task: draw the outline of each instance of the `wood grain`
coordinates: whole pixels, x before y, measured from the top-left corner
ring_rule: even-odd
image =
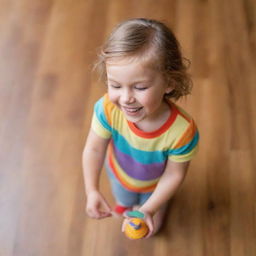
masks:
[[[255,159],[256,153],[256,74],[255,70],[256,48],[256,3],[252,0],[190,0],[158,0],[125,1],[113,0],[43,0],[0,0],[0,195],[0,256],[49,256],[64,255],[109,256],[118,255],[233,256],[256,256],[256,163]],[[191,70],[194,83],[193,94],[179,102],[194,118],[199,126],[201,138],[200,151],[193,161],[188,175],[182,187],[170,203],[168,218],[162,231],[156,236],[147,240],[130,241],[121,234],[121,219],[111,218],[99,221],[89,219],[85,214],[85,199],[82,175],[81,154],[89,127],[94,102],[104,93],[105,88],[91,71],[98,48],[111,30],[118,22],[135,17],[148,17],[164,21],[173,29],[181,44],[184,55],[192,61]],[[106,175],[102,173],[101,188],[112,205],[114,205]]]

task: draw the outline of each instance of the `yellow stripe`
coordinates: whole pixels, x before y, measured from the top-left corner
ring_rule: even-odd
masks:
[[[196,128],[197,129],[195,125],[194,121],[191,121],[190,125],[188,126],[186,130],[183,134],[178,140],[173,147],[175,149],[179,148],[189,143],[193,138],[196,132]]]
[[[102,125],[98,120],[95,113],[93,115],[92,122],[91,126],[93,130],[97,135],[106,139],[110,138],[111,137],[111,133],[105,128]]]
[[[186,154],[182,155],[170,155],[169,158],[171,161],[176,162],[185,162],[191,160],[195,155],[198,151],[199,147],[198,144],[193,150]]]
[[[189,125],[189,124],[183,117],[179,116],[178,115],[176,119],[170,128],[165,132],[158,137],[149,139],[140,137],[131,131],[126,120],[121,113],[115,113],[115,115],[119,115],[114,117],[119,119],[119,121],[114,123],[116,123],[114,129],[118,130],[119,134],[123,136],[134,148],[145,151],[160,151],[172,148],[172,147],[177,140],[186,130]]]
[[[159,136],[155,138],[149,138],[151,139],[140,137],[132,132],[121,110],[116,107],[109,99],[108,95],[106,93],[104,96],[104,106],[106,117],[110,125],[111,120],[116,120],[112,124],[114,129],[122,136],[125,138],[125,139],[133,148],[144,151],[160,151],[165,150],[172,149],[176,148],[179,143],[184,135],[184,133],[188,130],[191,123],[186,120],[182,115],[189,117],[190,117],[183,109],[177,106],[178,110],[183,114],[181,115],[179,114],[174,122],[168,130]]]

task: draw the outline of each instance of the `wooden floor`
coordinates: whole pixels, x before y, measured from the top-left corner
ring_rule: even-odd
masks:
[[[165,256],[256,256],[256,68],[256,2],[252,0],[157,0],[131,0],[127,1],[117,0],[0,0],[0,256],[127,256],[149,256],[154,255]],[[105,91],[104,87],[90,71],[98,48],[115,24],[131,17],[148,17],[162,20],[172,27],[183,47],[183,52],[192,62],[191,71],[194,82],[193,94],[179,103],[194,116],[201,132],[201,146],[199,154],[193,161],[187,178],[179,192],[171,202],[168,218],[164,228],[158,236],[146,240],[130,241],[120,232],[121,219],[90,220],[85,214],[85,199],[82,176],[81,154],[89,127],[93,104]],[[102,174],[102,190],[113,205],[107,178]]]

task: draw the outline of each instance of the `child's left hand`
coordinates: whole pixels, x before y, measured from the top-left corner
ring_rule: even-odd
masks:
[[[141,212],[144,214],[143,220],[145,221],[149,229],[149,231],[146,236],[141,239],[146,238],[147,238],[151,237],[154,231],[154,229],[153,216],[152,216],[148,213],[140,211]],[[125,212],[123,215],[125,218],[122,225],[122,232],[126,231],[125,230],[125,226],[128,224],[129,220],[133,217],[128,216]]]

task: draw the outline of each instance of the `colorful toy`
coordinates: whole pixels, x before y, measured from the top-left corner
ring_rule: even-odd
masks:
[[[138,218],[131,218],[128,223],[125,227],[125,233],[128,238],[133,239],[139,239],[145,236],[148,232],[148,228],[146,224],[142,219]]]
[[[143,219],[145,216],[145,214],[144,213],[137,210],[133,210],[135,211],[129,211],[125,212],[125,215],[132,218],[139,218]]]

